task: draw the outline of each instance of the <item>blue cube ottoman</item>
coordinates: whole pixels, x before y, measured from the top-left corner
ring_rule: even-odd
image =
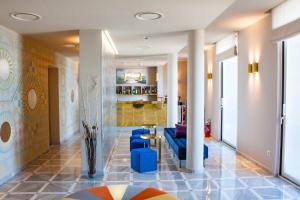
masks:
[[[133,139],[130,143],[130,151],[134,149],[141,148],[146,148],[150,147],[150,139],[145,139],[139,138],[141,139]]]
[[[138,139],[142,139],[141,136],[142,135],[134,135],[130,136],[130,144],[133,140]]]
[[[138,149],[133,149],[131,152],[131,168],[140,173],[153,171],[157,170],[157,152],[149,148],[140,148]]]
[[[150,130],[148,129],[134,129],[136,130],[132,130],[132,135],[137,135],[146,134],[150,134]]]

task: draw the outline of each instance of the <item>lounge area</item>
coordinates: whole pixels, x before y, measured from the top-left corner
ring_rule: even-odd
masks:
[[[300,0],[188,0],[182,1],[96,0],[45,0],[41,1],[29,0],[25,2],[11,0],[1,2],[0,11],[0,200],[206,200],[225,200],[300,199],[300,133],[299,113],[300,91],[299,83],[300,73],[299,63],[300,53]]]

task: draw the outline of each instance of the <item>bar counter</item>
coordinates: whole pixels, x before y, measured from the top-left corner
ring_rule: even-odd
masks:
[[[167,104],[159,101],[119,101],[121,102],[117,102],[117,126],[141,126],[144,124],[156,124],[159,126],[165,126],[166,124]]]

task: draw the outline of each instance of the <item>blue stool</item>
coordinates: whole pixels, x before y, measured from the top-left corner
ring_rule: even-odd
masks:
[[[130,144],[133,140],[138,139],[142,139],[141,136],[142,135],[132,135],[130,138]]]
[[[157,170],[157,152],[149,148],[138,148],[140,149],[135,149],[131,151],[131,168],[140,173],[153,171]]]
[[[141,148],[149,148],[150,146],[150,139],[143,139],[139,138],[141,139],[135,139],[130,142],[130,151],[134,149]]]
[[[150,134],[150,130],[148,129],[134,129],[136,130],[132,130],[132,135],[137,135],[146,134]]]

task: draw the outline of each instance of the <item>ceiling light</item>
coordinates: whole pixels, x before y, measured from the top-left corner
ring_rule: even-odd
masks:
[[[62,45],[67,48],[75,48],[79,46],[77,44],[69,43],[67,44]]]
[[[147,11],[149,12],[140,12],[136,14],[135,15],[136,18],[140,20],[147,21],[153,20],[157,20],[163,17],[163,15],[157,12],[151,12]]]
[[[17,12],[13,12],[13,13],[8,14],[11,15],[9,16],[16,20],[27,21],[36,21],[42,18],[40,17],[42,16],[32,13]]]
[[[115,55],[118,55],[118,51],[114,42],[110,35],[110,33],[106,30],[103,31],[103,32],[107,39]]]
[[[144,46],[139,46],[135,48],[139,50],[144,50],[151,49],[151,46],[143,45]]]

